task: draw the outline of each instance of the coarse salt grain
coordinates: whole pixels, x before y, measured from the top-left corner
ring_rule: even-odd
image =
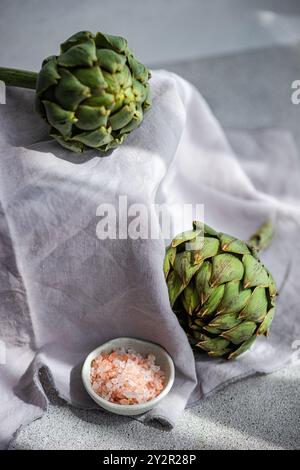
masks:
[[[91,364],[91,369],[90,378],[93,390],[100,396],[111,402],[120,404],[129,405],[143,403],[153,399],[160,394],[164,387],[165,375],[155,363],[155,357],[152,353],[145,357],[131,349],[126,350],[123,348],[108,352],[103,352],[94,359]]]

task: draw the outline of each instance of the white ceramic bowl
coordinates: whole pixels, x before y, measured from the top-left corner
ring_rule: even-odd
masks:
[[[174,382],[175,372],[173,360],[167,352],[160,346],[154,343],[138,339],[126,337],[120,337],[111,340],[105,343],[91,352],[87,357],[82,368],[82,377],[83,383],[88,393],[96,403],[105,409],[116,414],[131,416],[141,414],[151,409],[168,394]],[[165,373],[165,386],[161,393],[155,398],[145,403],[132,405],[124,405],[112,403],[96,394],[91,385],[90,378],[91,361],[102,352],[108,352],[122,347],[126,349],[132,349],[144,356],[152,353],[156,359],[156,364],[160,366],[161,370]]]

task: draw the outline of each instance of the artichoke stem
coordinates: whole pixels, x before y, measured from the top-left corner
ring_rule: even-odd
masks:
[[[275,231],[273,222],[270,220],[268,220],[260,226],[258,230],[251,236],[248,242],[248,246],[249,244],[256,252],[266,249],[270,244],[274,236]]]
[[[0,80],[4,82],[6,86],[12,86],[24,88],[35,89],[38,75],[37,73],[28,71],[0,67]]]

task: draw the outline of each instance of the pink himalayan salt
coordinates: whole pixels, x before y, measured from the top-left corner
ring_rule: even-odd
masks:
[[[122,348],[109,353],[105,352],[97,356],[91,363],[91,372],[90,377],[93,390],[101,397],[113,403],[128,405],[144,403],[158,396],[164,387],[165,375],[155,363],[155,357],[152,353],[144,357],[132,349],[126,350]]]

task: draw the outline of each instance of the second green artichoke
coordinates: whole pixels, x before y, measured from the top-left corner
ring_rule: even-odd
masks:
[[[267,335],[275,312],[276,285],[271,274],[258,258],[257,251],[267,246],[273,235],[273,225],[267,222],[247,243],[227,234],[218,232],[206,225],[194,222],[193,229],[178,235],[167,249],[164,261],[164,272],[168,288],[171,305],[187,335],[192,345],[207,352],[209,356],[216,357],[222,356],[232,359],[245,352],[252,344],[258,335]]]
[[[66,148],[75,152],[82,152],[90,148],[96,149],[104,153],[122,143],[128,134],[140,125],[146,111],[151,107],[150,91],[148,81],[150,77],[150,73],[148,69],[134,58],[124,38],[105,34],[99,32],[95,35],[86,31],[75,34],[61,45],[61,52],[59,56],[50,56],[43,61],[42,68],[38,76],[36,89],[37,97],[37,109],[40,114],[51,126],[50,135]]]

